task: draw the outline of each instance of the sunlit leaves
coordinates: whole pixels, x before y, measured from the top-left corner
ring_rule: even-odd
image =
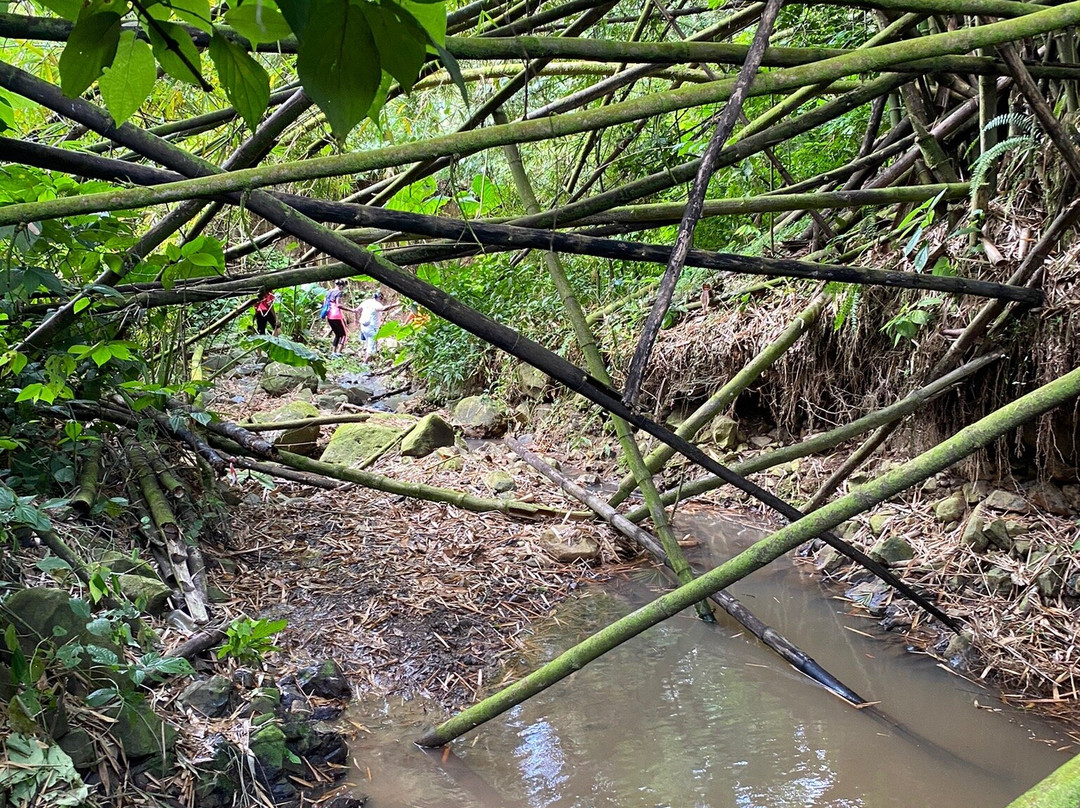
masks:
[[[102,97],[109,112],[118,126],[136,112],[153,90],[156,80],[156,64],[149,45],[136,37],[133,31],[124,31],[120,36],[115,58],[98,82]]]
[[[325,114],[335,136],[342,139],[367,115],[380,85],[381,73],[378,51],[366,16],[360,6],[345,0],[320,0],[310,3],[293,3],[282,3],[282,10],[299,37],[297,72],[306,92]],[[301,6],[306,6],[311,17],[300,24],[301,34],[294,19]]]
[[[210,3],[206,0],[170,0],[169,4],[176,16],[206,33],[213,33],[213,28],[210,22],[211,16]]]
[[[112,63],[119,43],[121,17],[112,11],[85,16],[78,21],[70,33],[66,46],[59,60],[61,87],[65,95],[72,98],[80,96],[102,73],[105,67]]]
[[[170,262],[162,274],[161,281],[164,288],[171,289],[177,281],[222,274],[224,270],[224,257],[221,243],[216,239],[206,236],[200,236],[180,246],[170,244],[166,249],[166,255]]]
[[[374,40],[377,45],[381,68],[399,82],[404,90],[410,91],[426,58],[426,49],[423,32],[416,21],[406,16],[404,21],[389,8],[365,3],[363,9]]]
[[[293,33],[284,17],[275,4],[266,0],[249,0],[243,4],[229,10],[225,15],[225,21],[236,31],[254,44],[274,42],[289,36]]]
[[[269,101],[270,91],[269,77],[265,69],[250,55],[242,48],[219,34],[214,34],[209,47],[209,55],[215,66],[227,97],[250,128],[254,130]]]

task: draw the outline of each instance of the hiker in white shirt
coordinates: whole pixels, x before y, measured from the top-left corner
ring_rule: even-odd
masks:
[[[393,305],[386,305],[382,303],[383,296],[382,292],[377,291],[369,298],[364,300],[357,310],[360,335],[365,347],[365,359],[370,359],[375,353],[377,349],[376,335],[380,327],[380,316],[381,312],[397,308],[397,304]]]

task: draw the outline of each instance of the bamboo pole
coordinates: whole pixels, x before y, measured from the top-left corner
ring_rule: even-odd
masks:
[[[744,390],[756,381],[796,343],[818,319],[826,301],[826,296],[819,292],[810,302],[789,324],[780,335],[763,349],[695,411],[676,429],[676,434],[692,441],[699,431],[716,415],[729,407]],[[645,465],[651,473],[657,473],[674,454],[670,447],[660,446],[645,458]],[[635,485],[633,478],[626,475],[607,503],[614,507],[621,503],[633,492]]]
[[[84,459],[79,478],[79,487],[70,502],[71,506],[81,514],[85,516],[91,511],[97,499],[101,473],[102,442],[98,440],[91,445]]]
[[[814,537],[921,482],[1036,417],[1080,395],[1080,369],[1075,369],[1054,381],[1023,396],[965,428],[928,451],[760,541],[722,565],[620,619],[595,634],[513,684],[421,735],[415,742],[422,746],[442,746],[555,684],[612,649],[701,599],[725,588]]]
[[[353,268],[368,275],[482,339],[542,371],[571,390],[664,442],[676,447],[684,456],[793,521],[802,514],[788,503],[755,484],[734,474],[700,449],[625,404],[614,390],[532,340],[468,307],[417,276],[405,272],[383,256],[373,254],[306,217],[265,192],[255,191],[243,198],[249,208],[268,221]],[[110,136],[153,160],[191,176],[212,175],[216,168],[131,126],[115,128],[108,113],[83,100],[63,97],[58,88],[18,71],[21,85],[37,102]],[[944,612],[879,563],[831,532],[822,533],[822,540],[884,580],[955,631],[957,624]],[[209,463],[214,453],[207,447],[209,454],[203,454]]]
[[[586,110],[533,121],[523,121],[381,148],[203,176],[160,187],[159,204],[252,189],[273,185],[358,173],[455,154],[471,153],[487,148],[577,134],[700,105],[720,103],[729,99],[735,81],[724,80],[642,97],[598,110]],[[775,94],[826,81],[889,68],[892,64],[959,53],[1042,34],[1080,23],[1080,0],[976,28],[966,28],[857,51],[805,65],[760,74],[749,90],[751,95]],[[0,85],[22,96],[27,90],[32,98],[40,92],[28,87],[25,74],[10,65],[0,65]],[[128,208],[142,205],[139,192],[116,191],[113,195],[117,200],[126,199]],[[587,40],[600,51],[609,44],[607,40]]]
[[[796,669],[853,706],[860,707],[867,701],[827,671],[815,660],[774,629],[763,623],[741,601],[722,589],[709,597],[735,620]],[[673,569],[661,543],[650,534],[619,514],[601,498],[591,494],[528,450],[519,441],[507,440],[508,445],[531,466],[568,493],[591,508],[615,529],[636,543],[667,569]]]
[[[1001,354],[991,353],[972,360],[961,367],[912,392],[894,403],[834,429],[798,443],[733,464],[732,471],[747,476],[807,456],[829,450],[854,437],[881,426],[898,422],[984,367],[1003,358]],[[704,477],[667,490],[662,495],[663,502],[669,506],[719,488],[726,482],[716,477]],[[638,522],[649,514],[643,507],[636,507],[625,515],[633,522]]]
[[[641,489],[658,535],[678,580],[684,584],[693,578],[693,574],[675,536],[663,507],[651,475],[646,467],[639,447],[627,422],[613,415],[612,422],[625,458],[630,466],[634,478]],[[553,251],[546,251],[544,255],[545,264],[573,328],[577,343],[584,356],[589,372],[602,383],[610,385],[611,379],[596,341],[559,258]],[[534,214],[541,209],[516,146],[508,145],[503,148],[518,193],[528,213]],[[700,617],[710,622],[714,619],[711,607],[702,600],[695,607]],[[501,110],[492,117],[496,124],[506,122]]]

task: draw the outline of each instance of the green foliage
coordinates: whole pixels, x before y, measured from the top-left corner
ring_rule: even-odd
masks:
[[[903,339],[914,343],[918,332],[933,319],[934,315],[942,306],[944,302],[943,298],[932,296],[928,296],[920,299],[913,304],[905,304],[898,313],[883,326],[882,330],[892,338],[894,348]]]
[[[1015,134],[1000,141],[980,155],[972,167],[972,175],[970,184],[972,199],[986,181],[993,166],[1011,151],[1018,160],[1037,151],[1041,146],[1041,141],[1034,121],[1031,117],[1017,113],[1007,113],[992,119],[983,127],[983,131],[989,131],[1001,126],[1008,126]]]
[[[156,83],[156,65],[150,46],[138,38],[133,31],[124,31],[120,35],[115,55],[110,66],[106,68],[98,80],[99,89],[106,107],[116,123],[120,124],[130,118],[142,105],[150,95]]]
[[[6,794],[13,805],[70,806],[82,806],[89,800],[89,790],[74,767],[72,760],[60,747],[41,740],[32,733],[14,732],[4,742],[6,765],[0,768],[0,791]]]
[[[217,651],[217,658],[222,659],[227,657],[235,659],[243,663],[259,663],[266,654],[278,650],[278,646],[274,645],[271,638],[286,627],[288,621],[283,619],[272,621],[261,619],[253,620],[245,617],[234,620],[226,631],[226,641]]]
[[[271,361],[278,362],[297,367],[310,366],[321,378],[326,376],[326,367],[321,355],[306,346],[281,336],[263,335],[252,335],[245,340],[242,347],[264,350]]]

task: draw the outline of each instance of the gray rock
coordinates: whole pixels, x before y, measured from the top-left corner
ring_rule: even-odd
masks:
[[[348,395],[344,389],[336,386],[330,386],[321,390],[315,399],[315,404],[320,410],[337,411],[344,403],[349,403],[349,399]]]
[[[526,397],[536,399],[542,398],[549,382],[548,376],[542,371],[528,364],[520,363],[515,368],[514,373],[517,386],[521,393]]]
[[[496,493],[505,493],[516,489],[517,485],[512,475],[505,471],[501,470],[495,470],[485,475],[484,480],[485,484]]]
[[[984,576],[988,590],[990,594],[1008,594],[1012,591],[1013,585],[1012,576],[1009,571],[999,567],[992,567]]]
[[[101,647],[120,655],[120,648],[108,638],[97,636],[88,630],[89,619],[76,614],[71,608],[69,595],[61,590],[42,587],[32,587],[16,591],[4,600],[4,621],[12,624],[23,652],[30,659],[43,641],[52,642],[58,647],[73,642]],[[93,665],[87,656],[83,655],[83,665]]]
[[[160,763],[162,771],[168,769],[169,757],[177,736],[177,731],[172,725],[165,722],[144,702],[136,703],[122,702],[118,705],[107,707],[102,710],[108,717],[116,719],[110,727],[110,733],[120,744],[129,762],[151,757]]]
[[[1027,497],[1035,507],[1053,514],[1061,516],[1069,516],[1073,514],[1074,510],[1062,490],[1052,483],[1043,482],[1033,487],[1027,492]]]
[[[1064,594],[1071,598],[1080,598],[1080,572],[1074,572],[1069,575],[1064,587]]]
[[[216,675],[207,679],[194,682],[187,686],[177,699],[184,708],[193,710],[207,717],[219,717],[225,714],[229,709],[234,691],[234,686],[230,678],[220,675]]]
[[[268,723],[252,733],[249,743],[249,748],[268,779],[273,779],[282,769],[287,757],[286,739],[282,729],[273,723]]]
[[[450,420],[463,431],[466,436],[475,438],[496,437],[503,434],[506,430],[507,422],[503,409],[499,404],[486,397],[478,396],[473,396],[462,399],[454,408]]]
[[[940,522],[947,524],[958,522],[962,519],[967,507],[967,501],[961,492],[957,492],[948,497],[940,500],[934,504],[935,518]]]
[[[275,430],[262,433],[262,437],[274,447],[298,454],[308,455],[314,452],[322,429],[317,423],[283,430]],[[265,424],[313,418],[320,415],[319,409],[310,403],[302,401],[291,401],[269,412],[256,413],[252,418],[256,423]]]
[[[713,442],[718,448],[726,450],[735,450],[745,439],[736,422],[731,418],[725,415],[719,415],[713,421],[710,428],[710,432]]]
[[[538,540],[538,545],[548,556],[561,563],[570,563],[581,560],[594,560],[599,557],[600,549],[598,542],[592,537],[574,526],[557,528],[546,528],[541,534]]]
[[[1026,500],[1017,494],[1000,489],[996,489],[987,496],[983,503],[988,508],[996,510],[1017,513],[1027,513],[1029,510],[1029,506]]]
[[[765,448],[774,444],[774,440],[770,437],[766,435],[757,435],[749,438],[750,445],[756,448]]]
[[[103,553],[97,562],[102,567],[114,573],[127,573],[160,580],[154,569],[147,560],[137,557],[133,559],[132,555],[112,550]]]
[[[982,553],[989,547],[989,538],[985,535],[986,516],[980,504],[972,511],[963,528],[961,535],[961,542],[970,547],[976,552]]]
[[[439,468],[444,470],[457,472],[463,470],[465,465],[464,459],[459,451],[454,447],[443,447],[436,450],[436,454],[440,459]]]
[[[912,559],[914,555],[914,551],[910,544],[902,537],[897,535],[893,535],[880,539],[870,550],[868,556],[888,566]]]
[[[977,481],[965,483],[962,487],[962,492],[968,504],[973,505],[979,502],[987,496],[990,490],[989,483],[985,480],[977,480]]]
[[[342,424],[335,430],[321,456],[322,462],[351,466],[365,460],[377,452],[391,445],[415,424],[415,419],[405,415],[386,413],[372,413],[366,422]]]
[[[1014,543],[1005,520],[998,518],[987,522],[984,528],[984,534],[991,545],[1005,552],[1009,552],[1013,547]]]
[[[298,672],[295,678],[298,688],[305,694],[318,696],[324,698],[344,700],[352,698],[352,688],[338,665],[334,660],[326,659],[312,666],[307,667]]]
[[[342,385],[349,403],[355,406],[363,406],[370,402],[375,396],[375,391],[369,387],[358,384],[351,384],[347,385]]]
[[[972,656],[973,652],[974,636],[969,630],[965,629],[951,637],[945,651],[944,655],[949,665],[955,668],[965,668]]]
[[[95,767],[99,760],[96,746],[90,734],[84,729],[79,726],[67,732],[58,738],[57,742],[60,747],[71,759],[76,770],[84,772]]]
[[[136,574],[122,573],[112,575],[112,580],[124,597],[130,601],[137,604],[145,603],[144,609],[149,615],[160,615],[165,609],[169,598],[173,593],[173,589],[157,578],[152,578]]]
[[[895,514],[887,512],[883,513],[879,512],[871,515],[868,521],[871,534],[875,537],[881,536],[889,520]]]
[[[415,457],[423,457],[433,452],[438,448],[454,446],[456,436],[453,427],[436,413],[430,413],[421,419],[403,439],[401,446],[401,455]]]
[[[824,573],[831,573],[843,566],[844,558],[839,552],[830,546],[826,545],[814,555],[814,565],[816,569]]]
[[[318,387],[318,377],[314,370],[308,366],[293,366],[278,362],[273,362],[266,366],[258,384],[259,389],[271,396],[280,396],[304,387],[314,393]]]

